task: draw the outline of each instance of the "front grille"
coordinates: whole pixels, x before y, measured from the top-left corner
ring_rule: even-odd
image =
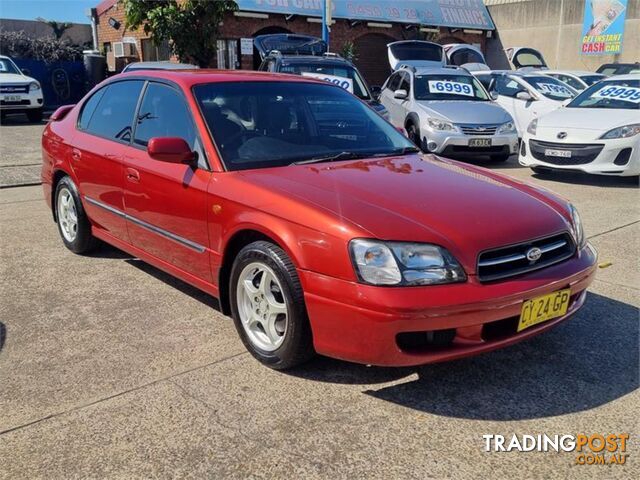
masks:
[[[494,136],[499,125],[475,125],[459,124],[458,126],[462,131],[465,135],[474,136]]]
[[[560,234],[483,252],[479,255],[477,269],[478,279],[482,282],[487,282],[523,274],[555,264],[565,260],[574,255],[576,249],[571,235],[567,232]],[[532,261],[527,258],[527,253],[536,248],[540,250],[541,256],[536,260]]]
[[[601,144],[571,144],[557,143],[529,140],[529,146],[532,156],[538,160],[554,165],[566,166],[587,164],[593,161],[600,153],[605,145]],[[544,153],[546,149],[551,149],[567,151],[571,151],[571,157],[568,158],[564,157],[549,156]]]
[[[30,92],[29,91],[29,85],[12,85],[2,84],[4,85],[0,85],[0,93],[3,94],[26,93]]]

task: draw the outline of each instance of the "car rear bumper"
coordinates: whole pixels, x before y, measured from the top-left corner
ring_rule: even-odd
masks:
[[[305,300],[312,328],[316,351],[325,355],[359,363],[386,366],[410,366],[456,359],[500,348],[520,341],[542,332],[567,319],[583,305],[587,288],[595,277],[597,253],[588,245],[572,258],[560,264],[504,281],[482,284],[472,275],[466,283],[425,287],[390,288],[369,286],[337,279],[307,271],[299,271],[305,294]],[[571,300],[567,314],[517,333],[516,329],[523,302],[532,298],[565,288],[571,288]],[[421,339],[427,335],[440,340],[408,348],[402,338],[412,337],[417,331]],[[449,335],[447,342],[440,341]]]
[[[519,156],[519,163],[524,166],[531,167],[542,167],[554,170],[577,171],[601,175],[628,176],[640,175],[640,136],[620,139],[606,140],[597,140],[590,143],[602,145],[602,148],[595,158],[591,159],[586,163],[573,162],[571,158],[547,161],[534,157],[531,146],[531,136],[525,135]],[[557,149],[562,149],[561,143],[557,143]]]

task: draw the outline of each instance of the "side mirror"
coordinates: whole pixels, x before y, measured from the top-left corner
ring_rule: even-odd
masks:
[[[408,98],[408,93],[407,91],[403,89],[399,89],[394,92],[394,98],[402,100],[404,100]]]
[[[156,160],[169,163],[182,164],[187,164],[195,161],[195,154],[184,139],[176,137],[154,137],[149,140],[147,147],[147,151],[150,157]]]
[[[491,91],[489,94],[491,99],[495,101],[496,100],[497,100],[499,96],[497,92],[495,91]]]
[[[31,74],[30,70],[27,68],[22,68],[20,69],[23,74],[27,76],[30,76]]]
[[[516,94],[516,98],[521,100],[530,101],[534,100],[534,99],[529,92],[525,91],[521,91]]]

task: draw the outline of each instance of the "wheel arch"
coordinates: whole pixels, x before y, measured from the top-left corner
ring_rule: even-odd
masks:
[[[238,253],[246,246],[257,241],[266,241],[278,246],[285,252],[297,268],[298,263],[296,259],[284,242],[271,232],[266,232],[262,228],[253,226],[244,226],[231,234],[225,243],[223,251],[221,264],[218,276],[219,300],[222,313],[229,316],[231,312],[229,294],[229,282],[233,263]]]
[[[414,112],[410,112],[407,116],[405,120],[405,129],[411,124],[415,125],[418,129],[419,132],[420,130],[420,122],[418,114]]]

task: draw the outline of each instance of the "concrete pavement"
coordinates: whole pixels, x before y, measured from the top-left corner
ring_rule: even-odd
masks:
[[[372,368],[321,358],[291,373],[278,373],[261,366],[246,353],[229,319],[218,313],[216,300],[107,245],[91,256],[77,256],[64,249],[38,186],[0,190],[0,332],[4,329],[4,344],[0,349],[0,478],[140,478],[144,477],[273,478],[576,478],[634,478],[640,474],[637,413],[640,405],[638,390],[639,300],[638,248],[640,212],[637,187],[633,181],[572,175],[535,177],[512,162],[499,170],[558,192],[574,202],[583,215],[588,234],[609,267],[601,269],[584,308],[572,320],[531,341],[479,357],[444,364],[404,369]],[[635,434],[628,447],[629,458],[625,466],[578,466],[572,453],[488,453],[483,450],[482,434],[529,434],[622,433]]]

